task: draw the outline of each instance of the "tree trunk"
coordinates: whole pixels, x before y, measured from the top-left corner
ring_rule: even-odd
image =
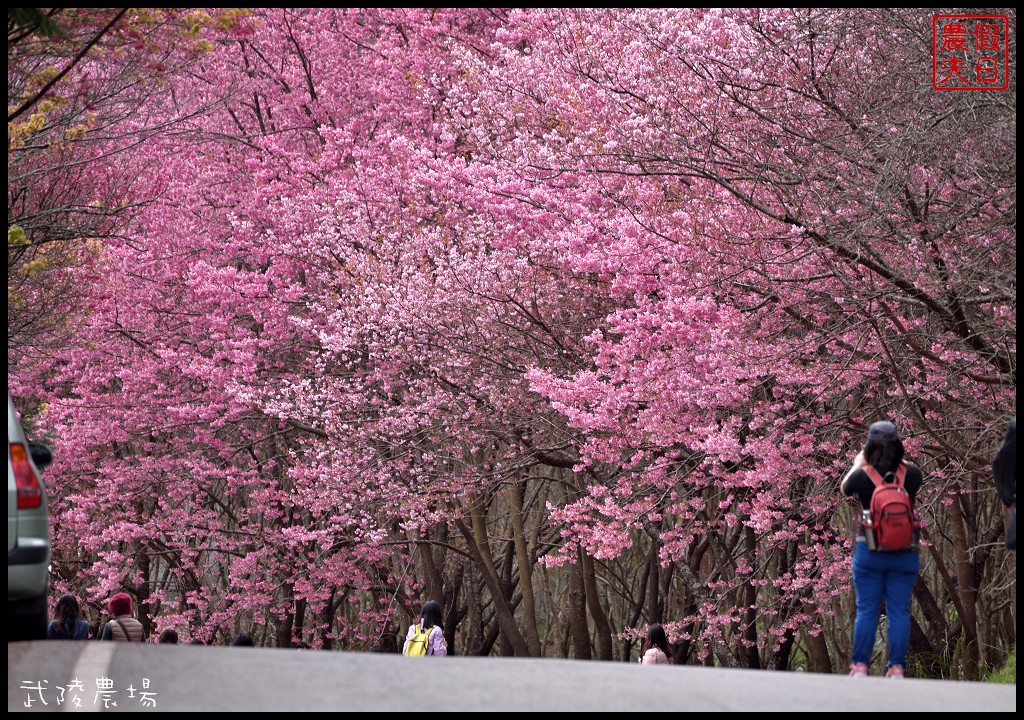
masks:
[[[920,574],[913,589],[913,596],[917,601],[919,612],[927,622],[927,630],[921,628],[912,615],[911,653],[922,658],[943,659],[948,653],[948,641],[950,637],[950,629],[945,615],[924,579]],[[938,567],[940,573],[946,573],[945,565]],[[940,672],[930,673],[929,676],[940,676]],[[931,660],[937,671],[940,665]],[[916,626],[918,633],[913,631]]]
[[[471,564],[468,571],[469,577],[467,584],[467,599],[469,619],[469,629],[467,639],[467,647],[466,654],[484,655],[484,635],[483,602],[481,596],[481,582],[478,576],[478,568]]]
[[[142,623],[145,634],[149,638],[153,633],[153,624],[149,599],[150,595],[148,581],[132,586],[137,599],[137,619]],[[146,579],[150,577],[151,560],[143,547],[137,553],[137,565],[139,577]]]
[[[651,572],[650,561],[644,564],[644,574],[639,583],[640,591],[640,596],[634,602],[627,625],[630,628],[635,628],[642,613],[645,602],[649,579]],[[631,650],[633,644],[633,640],[625,640],[623,647],[623,651],[622,662],[630,662]]]
[[[705,586],[698,578],[688,563],[682,562],[677,565],[683,580],[693,596],[696,603],[700,606],[713,602]],[[721,642],[713,642],[712,650],[714,655],[722,667],[739,668],[740,664],[731,649]]]
[[[953,541],[953,554],[957,572],[958,590],[962,612],[962,625],[964,632],[964,679],[976,680],[978,676],[980,653],[977,625],[977,591],[974,582],[974,573],[970,562],[967,533],[964,524],[963,513],[965,509],[961,500],[957,504],[949,509],[948,514],[951,520],[949,524]]]
[[[611,661],[613,657],[612,632],[606,615],[600,602],[593,558],[581,548],[580,553],[587,602],[591,616],[594,620],[598,659]]]
[[[834,672],[824,631],[813,635],[807,634],[808,653],[810,661],[810,668],[811,672],[830,674]]]
[[[796,633],[791,627],[784,631],[781,642],[778,647],[771,655],[768,665],[768,669],[775,670],[788,670]]]
[[[758,650],[757,613],[757,589],[749,580],[743,587],[740,593],[743,597],[743,605],[746,609],[744,613],[744,627],[742,635],[742,645],[740,654],[745,658],[748,668],[755,669],[760,669],[760,655]],[[756,536],[753,528],[747,527],[744,534],[746,556],[752,561],[755,556],[756,544]]]
[[[321,647],[324,651],[333,649],[333,643],[332,634],[334,619],[336,608],[335,604],[336,588],[332,588],[331,593],[322,611],[321,618]]]
[[[570,630],[575,659],[592,660],[590,637],[586,609],[586,593],[582,570],[580,561],[569,566],[568,613]]]
[[[536,614],[536,603],[532,581],[532,571],[533,567],[524,531],[523,512],[523,494],[525,490],[525,482],[513,485],[510,492],[512,522],[520,589],[522,594],[525,625],[524,635],[531,656],[540,657],[541,653]]]
[[[491,595],[494,609],[502,634],[510,644],[516,656],[529,656],[529,648],[517,625],[511,608],[502,589],[500,581],[491,557],[482,516],[477,508],[473,508],[471,511],[473,527],[472,531],[462,520],[457,520],[457,526],[467,542],[468,547],[482,573],[485,582]]]
[[[286,609],[284,618],[279,622],[275,636],[275,647],[284,648],[290,646],[294,619],[293,598],[293,588],[290,583],[286,583],[284,587],[284,597],[281,602]]]
[[[420,598],[421,603],[430,600],[434,600],[444,607],[445,601],[443,593],[443,579],[434,562],[431,543],[427,542],[418,543],[424,574],[423,582],[424,586]]]
[[[652,544],[648,562],[648,578],[647,607],[649,624],[661,624],[663,620],[663,613],[664,605],[660,597],[660,578],[659,543],[656,539]]]
[[[295,614],[292,631],[291,631],[288,644],[282,647],[292,647],[297,641],[301,641],[304,628],[305,613],[307,608],[307,603],[305,599],[300,599],[295,602]]]

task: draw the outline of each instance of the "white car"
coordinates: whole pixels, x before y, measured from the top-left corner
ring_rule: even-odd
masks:
[[[47,597],[50,556],[50,538],[47,495],[38,470],[51,464],[52,454],[48,448],[40,444],[27,442],[10,393],[8,399],[9,452],[8,461],[8,640],[28,640],[45,638],[48,615]]]

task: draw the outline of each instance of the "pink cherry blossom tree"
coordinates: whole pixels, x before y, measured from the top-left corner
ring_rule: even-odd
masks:
[[[849,640],[849,506],[837,484],[872,419],[894,419],[929,479],[919,501],[929,525],[928,568],[917,588],[915,651],[975,673],[1009,646],[1000,594],[976,590],[1008,577],[994,544],[1002,529],[986,475],[1015,388],[1015,147],[1010,96],[930,90],[930,15],[908,10],[558,10],[275,9],[256,11],[146,107],[152,118],[174,118],[173,132],[154,133],[115,167],[130,176],[138,213],[86,263],[70,263],[66,275],[87,300],[82,323],[39,362],[8,375],[12,389],[40,391],[49,403],[38,419],[58,443],[53,482],[57,581],[100,601],[122,585],[136,594],[145,615],[213,640],[249,629],[266,645],[308,641],[322,647],[386,646],[428,596],[443,601],[449,645],[465,653],[628,658],[631,641],[648,621],[666,625],[684,661],[748,667],[831,669],[845,665]],[[953,657],[947,638],[962,638],[963,656]]]
[[[124,233],[141,205],[150,199],[141,191],[143,168],[139,163],[140,150],[150,138],[169,131],[185,119],[209,110],[209,106],[189,106],[173,103],[173,81],[212,49],[212,41],[229,37],[237,30],[243,12],[136,9],[55,8],[47,9],[12,9],[9,13],[8,62],[8,309],[9,363],[15,368],[45,356],[50,347],[67,342],[86,303],[84,288],[71,269],[92,263],[101,253],[104,239]]]

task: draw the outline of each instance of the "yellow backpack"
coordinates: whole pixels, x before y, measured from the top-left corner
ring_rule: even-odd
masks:
[[[419,622],[416,626],[416,633],[407,642],[404,654],[408,656],[426,656],[428,653],[428,644],[430,632],[434,627],[424,630]]]

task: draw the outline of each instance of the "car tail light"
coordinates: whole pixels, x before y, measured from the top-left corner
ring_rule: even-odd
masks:
[[[13,443],[8,446],[17,486],[17,509],[31,509],[40,507],[42,499],[42,489],[30,463],[26,447],[19,443]]]

